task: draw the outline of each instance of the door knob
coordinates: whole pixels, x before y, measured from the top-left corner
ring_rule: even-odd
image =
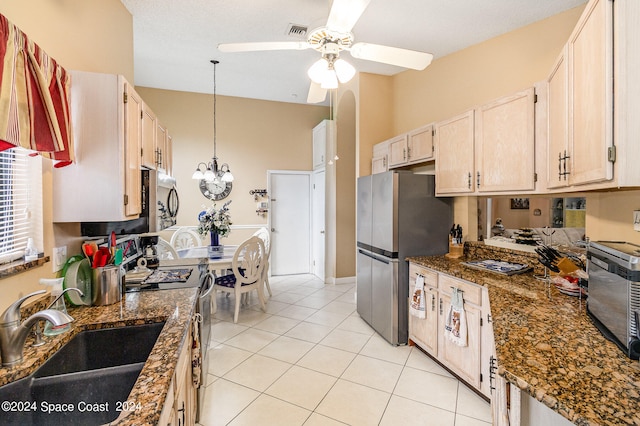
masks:
[[[322,234],[323,234],[326,232],[323,230],[319,232]]]
[[[275,232],[275,228],[271,228],[271,232]]]

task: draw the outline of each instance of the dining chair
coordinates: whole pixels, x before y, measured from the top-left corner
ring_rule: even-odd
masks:
[[[265,266],[263,270],[263,281],[266,288],[271,298],[272,292],[269,283],[269,277],[270,255],[271,251],[270,236],[270,232],[266,227],[262,227],[253,234],[262,240],[265,247],[266,253],[266,257]]]
[[[171,244],[167,241],[160,237],[159,236],[157,246],[156,244],[158,259],[161,260],[165,260],[169,259],[174,260],[180,259],[176,251]]]
[[[261,239],[253,235],[252,237],[240,244],[234,254],[232,261],[232,273],[215,278],[213,289],[213,313],[217,311],[216,291],[221,291],[235,296],[234,323],[237,323],[240,305],[246,303],[243,299],[243,295],[257,289],[257,291],[262,310],[266,312],[264,296],[263,273],[266,255],[265,247]]]
[[[187,227],[181,227],[174,232],[171,238],[170,243],[172,247],[176,250],[202,246],[203,242],[199,234],[195,231]]]

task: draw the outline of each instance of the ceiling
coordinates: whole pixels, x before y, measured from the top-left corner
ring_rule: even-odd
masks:
[[[205,93],[213,93],[213,58],[221,61],[216,70],[217,93],[222,95],[305,104],[310,83],[306,71],[321,55],[314,50],[223,53],[216,50],[219,43],[267,41],[294,41],[307,39],[286,34],[290,24],[306,26],[310,31],[325,24],[330,10],[330,0],[120,0],[133,16],[135,85],[172,90]],[[354,27],[355,42],[363,41],[432,53],[435,59],[582,4],[585,0],[372,0]],[[358,71],[386,75],[392,75],[406,70],[398,67],[351,58],[348,52],[343,52],[341,57],[352,63]]]

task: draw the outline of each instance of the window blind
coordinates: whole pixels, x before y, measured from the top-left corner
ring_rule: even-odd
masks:
[[[36,247],[39,251],[43,251],[42,200],[42,181],[41,160],[40,156],[30,156],[31,151],[21,148],[13,148],[0,152],[0,264],[10,262],[22,257],[29,238],[33,238]]]

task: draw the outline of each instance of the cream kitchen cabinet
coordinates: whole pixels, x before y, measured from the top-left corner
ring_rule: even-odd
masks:
[[[172,176],[172,138],[167,128],[158,120],[157,124],[156,137],[155,163],[159,171],[162,171],[168,175]]]
[[[72,82],[71,91],[71,105],[76,163],[52,171],[53,204],[52,218],[54,222],[115,221],[129,220],[138,217],[141,211],[141,124],[142,100],[123,76],[117,75],[71,71]]]
[[[332,120],[324,120],[314,127],[312,134],[313,152],[313,170],[324,168],[327,162],[327,158],[328,153],[327,149],[331,147],[331,139],[332,131],[331,127]]]
[[[522,91],[496,100],[478,107],[475,113],[475,166],[476,172],[475,181],[477,193],[495,193],[521,191],[532,191],[536,189],[535,156],[535,93],[533,87]]]
[[[156,155],[155,155],[157,143],[157,118],[153,111],[143,102],[141,116],[142,124],[141,122],[142,142],[142,166],[151,169],[156,169]]]
[[[195,421],[197,398],[196,390],[193,384],[191,362],[191,340],[187,339],[182,348],[176,365],[176,369],[170,385],[158,425],[165,426],[186,426],[195,425]],[[192,336],[189,331],[188,336]]]
[[[408,140],[407,134],[403,134],[392,138],[386,141],[388,148],[388,168],[390,169],[396,167],[402,166],[407,164],[408,160],[408,144],[407,140]]]
[[[409,339],[427,352],[435,357],[438,355],[438,322],[439,318],[438,307],[438,273],[419,266],[410,262],[409,269],[409,284],[410,294],[413,295],[416,284],[416,279],[420,276],[424,278],[424,284],[423,288],[425,299],[425,319],[420,319],[413,315],[409,315]]]
[[[479,285],[458,279],[451,276],[428,269],[411,262],[409,266],[410,278],[409,284],[412,295],[417,276],[423,276],[425,280],[424,290],[425,298],[425,319],[420,319],[412,315],[409,316],[409,339],[470,385],[489,398],[491,392],[490,373],[491,355],[493,355],[493,335],[487,322],[490,315],[487,289]],[[463,291],[464,305],[467,327],[467,346],[458,346],[445,337],[444,331],[451,302],[451,294],[454,287]]]
[[[388,141],[385,141],[374,145],[373,149],[372,164],[372,174],[380,173],[388,171],[388,154],[389,146]]]
[[[523,91],[495,100],[435,125],[436,162],[436,195],[497,194],[532,192],[536,190],[535,149],[535,117],[536,99],[534,87]]]
[[[640,88],[637,84],[637,76],[640,71],[640,30],[637,24],[637,17],[640,13],[640,4],[636,2],[614,2],[607,0],[591,0],[586,6],[563,51],[548,76],[549,116],[548,166],[547,187],[552,191],[580,191],[640,186],[640,169],[636,164],[640,154],[640,145],[636,142],[640,136],[640,120],[636,117],[640,106]]]
[[[389,169],[393,168],[421,163],[433,159],[434,155],[433,130],[433,125],[430,124],[393,138],[388,141],[389,163]]]
[[[435,163],[436,185],[436,195],[467,194],[474,192],[473,177],[475,173],[474,162],[474,123],[475,113],[473,109],[447,120],[435,124],[435,139],[436,159]]]

